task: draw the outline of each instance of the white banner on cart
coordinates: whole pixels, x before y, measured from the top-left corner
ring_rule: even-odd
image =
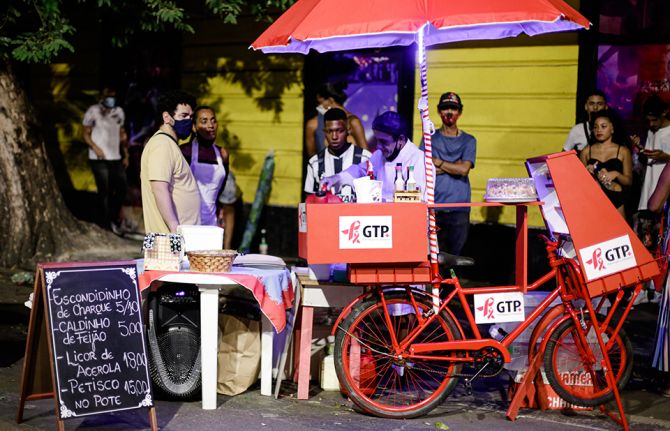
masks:
[[[393,247],[392,228],[392,216],[339,216],[339,249],[389,249]]]
[[[507,292],[505,293],[479,294],[474,295],[474,306],[475,320],[477,324],[492,323],[514,322],[525,321],[524,295],[520,292]]]
[[[636,260],[630,240],[627,234],[619,237],[580,249],[579,254],[585,270],[587,280],[589,281],[630,268],[637,266]]]

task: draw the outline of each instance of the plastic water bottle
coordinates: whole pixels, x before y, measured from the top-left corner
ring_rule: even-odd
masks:
[[[325,351],[326,355],[323,359],[321,364],[320,381],[322,389],[326,391],[334,391],[340,389],[339,381],[335,372],[334,359],[333,352],[334,354],[334,336],[327,336],[327,343],[325,347]]]

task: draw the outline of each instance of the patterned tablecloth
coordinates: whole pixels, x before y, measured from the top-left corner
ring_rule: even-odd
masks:
[[[202,273],[183,271],[179,272],[173,271],[160,271],[152,270],[146,271],[139,275],[139,287],[141,291],[149,287],[151,283],[171,275],[179,275],[179,282],[198,284],[216,284],[217,278],[223,282],[228,279],[244,287],[250,291],[260,306],[261,310],[273,325],[277,333],[283,331],[286,326],[286,310],[293,307],[294,297],[294,291],[291,281],[289,269],[261,269],[245,267],[233,267],[232,271],[227,273]]]

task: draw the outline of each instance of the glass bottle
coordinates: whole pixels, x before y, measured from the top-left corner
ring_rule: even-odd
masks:
[[[266,233],[266,229],[261,229],[261,239],[259,245],[259,253],[265,255],[267,255],[268,251],[268,246],[265,235]]]
[[[409,192],[417,191],[417,185],[416,181],[414,177],[414,166],[409,166],[408,169],[408,177],[406,183],[406,190]]]
[[[395,191],[401,192],[404,191],[405,183],[403,176],[402,169],[402,165],[401,163],[397,163],[395,167],[395,179],[394,183],[395,187]]]

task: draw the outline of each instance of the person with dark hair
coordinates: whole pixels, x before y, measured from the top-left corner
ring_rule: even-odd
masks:
[[[346,112],[338,108],[331,108],[324,115],[324,132],[328,145],[309,159],[304,189],[307,194],[318,193],[320,179],[324,176],[332,176],[351,166],[368,160],[371,155],[368,151],[363,149],[348,142],[347,116]],[[334,192],[345,202],[350,202],[356,200],[351,185],[344,185]]]
[[[89,147],[88,153],[90,166],[95,180],[102,216],[101,226],[106,229],[111,229],[116,235],[122,235],[121,210],[127,191],[127,181],[125,169],[128,165],[129,159],[127,134],[124,125],[125,118],[123,109],[116,103],[116,90],[110,87],[102,88],[99,103],[89,107],[83,118],[84,133],[83,137],[85,142]]]
[[[382,199],[386,202],[394,202],[394,184],[396,173],[396,165],[401,164],[402,172],[406,173],[409,167],[413,167],[413,176],[424,198],[425,196],[425,168],[424,153],[409,139],[407,122],[397,112],[387,111],[376,117],[372,124],[373,132],[378,143],[377,149],[371,156],[369,162],[363,162],[351,166],[347,169],[338,174],[323,178],[321,184],[330,187],[340,187],[345,184],[353,186],[353,179],[362,177],[368,174],[368,164],[371,165],[375,179],[382,182]]]
[[[647,204],[658,183],[660,175],[670,158],[670,120],[668,119],[669,107],[658,95],[652,95],[643,103],[643,113],[646,117],[649,129],[644,148],[641,152],[647,159],[647,165],[638,208],[639,210],[643,210],[647,209]]]
[[[324,132],[324,115],[330,108],[338,108],[344,111],[347,117],[348,141],[358,146],[363,149],[368,149],[367,145],[364,128],[361,121],[357,116],[346,110],[344,106],[347,96],[344,90],[348,85],[345,83],[325,83],[317,90],[316,99],[318,104],[316,108],[317,112],[316,116],[307,121],[305,129],[305,135],[306,151],[308,156],[312,157],[324,148],[327,142]]]
[[[171,91],[160,95],[157,105],[161,124],[158,131],[149,139],[142,153],[140,174],[141,180],[143,213],[146,232],[157,233],[165,233],[176,232],[177,226],[181,224],[195,225],[200,223],[200,193],[195,179],[188,164],[179,149],[178,140],[185,140],[190,136],[193,124],[192,117],[195,100],[192,96],[181,91]]]
[[[593,125],[594,143],[587,146],[580,155],[580,159],[592,176],[597,181],[608,198],[625,219],[625,205],[627,192],[632,183],[632,155],[628,147],[613,141],[614,131],[614,126],[611,115],[606,109],[591,114]]]
[[[213,107],[199,106],[194,109],[193,139],[189,142],[180,146],[181,151],[189,165],[198,185],[201,199],[200,212],[200,224],[213,226],[218,224],[218,219],[222,220],[224,224],[224,248],[231,248],[232,238],[234,227],[234,204],[237,197],[235,180],[229,167],[229,156],[227,151],[215,144],[218,128],[218,124]]]
[[[595,138],[592,129],[592,123],[593,121],[592,114],[596,112],[609,109],[606,94],[599,89],[595,89],[588,94],[584,106],[586,117],[585,121],[579,123],[573,126],[570,131],[563,147],[564,151],[576,150],[578,154],[589,144],[594,142]]]
[[[476,138],[458,127],[458,122],[463,112],[463,106],[460,96],[453,92],[447,92],[441,96],[437,107],[438,113],[442,121],[442,126],[431,136],[433,160],[436,172],[435,183],[435,203],[448,203],[471,202],[471,187],[469,181],[469,171],[475,167],[476,151]],[[440,250],[459,256],[468,237],[469,227],[470,206],[436,210],[436,222],[439,228],[438,233],[438,239]]]

